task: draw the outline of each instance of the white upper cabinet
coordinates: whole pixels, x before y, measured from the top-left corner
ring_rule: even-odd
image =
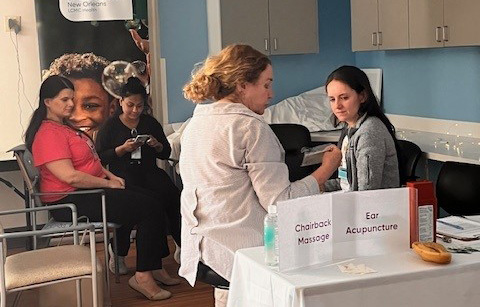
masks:
[[[445,46],[467,46],[480,45],[480,0],[444,0],[444,18],[445,38],[444,42]]]
[[[480,1],[476,0],[409,0],[410,34],[410,48],[422,48],[452,46],[465,46],[480,45],[480,32],[478,29],[480,26],[480,20],[478,16],[480,9]]]
[[[223,47],[233,43],[246,43],[267,54],[290,54],[313,53],[318,52],[318,15],[317,0],[207,0],[208,30],[208,37],[210,54],[218,53]]]
[[[443,0],[409,0],[409,8],[410,48],[421,48],[444,47],[443,37],[444,35],[443,18]]]
[[[378,50],[399,49],[408,48],[408,0],[351,0],[351,16],[352,38],[352,51]]]
[[[352,42],[352,51],[378,50],[378,0],[351,0],[351,20]]]

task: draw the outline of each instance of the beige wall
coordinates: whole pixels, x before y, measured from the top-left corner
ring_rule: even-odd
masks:
[[[0,0],[0,7],[0,137],[0,160],[12,159],[12,155],[4,152],[22,142],[23,131],[27,126],[32,112],[32,108],[25,97],[26,96],[35,109],[37,105],[38,91],[41,79],[40,73],[39,50],[34,5],[34,0]],[[8,188],[0,183],[0,211],[23,207],[23,200]],[[16,39],[14,32],[5,32],[5,16],[21,16],[21,29]],[[25,226],[25,219],[22,215],[0,219],[5,228]],[[0,172],[1,177],[12,182],[18,189],[23,190],[23,184],[19,172]],[[16,44],[18,40],[18,53],[20,64],[20,70],[23,77],[23,85],[19,80],[19,71],[17,63],[17,54],[12,39]]]
[[[12,155],[4,153],[5,151],[19,144],[22,140],[23,130],[27,127],[30,116],[32,112],[32,108],[25,97],[26,96],[34,108],[37,106],[37,98],[40,81],[41,80],[40,71],[39,50],[34,5],[34,0],[17,0],[15,1],[0,1],[0,53],[1,68],[0,77],[0,99],[1,103],[0,116],[0,160],[10,159]],[[21,16],[21,29],[16,39],[14,32],[5,32],[5,16]],[[18,40],[18,53],[20,64],[20,70],[23,77],[23,85],[19,76],[19,69],[17,63],[17,54],[14,45]]]

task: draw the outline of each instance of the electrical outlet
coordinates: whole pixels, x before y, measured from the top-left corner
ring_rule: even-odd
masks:
[[[11,20],[17,25],[18,25],[18,31],[20,31],[21,27],[21,16],[5,16],[5,32],[7,32],[14,31],[14,30],[9,23],[10,19]]]

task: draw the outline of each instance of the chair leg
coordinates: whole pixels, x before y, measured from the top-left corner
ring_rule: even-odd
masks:
[[[92,278],[91,282],[92,288],[92,296],[93,302],[92,307],[97,307],[98,305],[98,296],[97,269],[97,262],[95,244],[95,237],[94,239],[95,232],[90,231],[90,249],[91,253],[92,273]]]
[[[109,262],[108,248],[109,238],[109,234],[107,226],[107,222],[106,215],[107,217],[106,206],[106,201],[105,194],[102,194],[102,216],[104,240],[104,247],[105,267],[105,271],[106,285],[108,293],[108,297],[111,298],[111,291],[109,275],[108,260]]]
[[[5,260],[6,255],[4,255],[4,249],[3,240],[0,240],[0,291],[0,306],[2,307],[6,307],[6,291],[5,270],[5,263],[4,258]]]
[[[115,283],[120,283],[119,274],[119,262],[118,249],[116,232],[116,228],[113,228],[113,248],[114,254],[115,272]]]
[[[108,248],[109,238],[109,232],[104,230],[104,239],[103,237],[104,243],[104,249],[105,263],[104,261],[105,269],[104,267],[105,272],[106,284],[107,290],[109,294],[109,297],[111,297],[110,281],[109,276],[109,266],[108,268],[109,258]]]
[[[76,287],[76,291],[77,307],[82,307],[82,296],[81,285],[81,281],[82,280],[78,279],[75,281]]]

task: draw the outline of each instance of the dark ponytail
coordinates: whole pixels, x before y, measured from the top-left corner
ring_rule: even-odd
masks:
[[[46,118],[47,113],[47,109],[45,103],[45,99],[53,98],[57,96],[61,90],[66,89],[70,89],[75,90],[72,82],[66,78],[57,75],[53,75],[44,80],[40,88],[39,99],[39,105],[32,115],[29,125],[24,135],[26,147],[31,151],[33,142],[36,134],[41,125],[42,121]]]

